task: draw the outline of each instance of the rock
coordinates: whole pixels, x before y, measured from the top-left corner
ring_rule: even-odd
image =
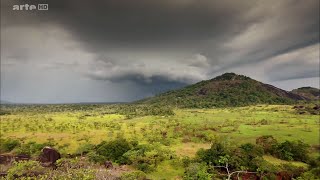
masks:
[[[41,163],[53,165],[55,164],[57,160],[61,158],[61,157],[60,153],[56,150],[54,148],[50,147],[47,146],[42,149],[42,152],[39,158],[39,160]]]
[[[113,168],[113,165],[111,161],[105,161],[105,163],[104,164],[107,169]]]
[[[30,156],[28,155],[22,154],[14,156],[15,155],[9,154],[1,154],[0,157],[0,164],[7,164],[13,161],[21,161],[26,160],[24,161],[30,160]]]
[[[293,109],[304,109],[305,107],[301,105],[297,106],[294,106]]]
[[[14,156],[10,154],[1,154],[0,157],[0,164],[7,164],[14,160]]]
[[[207,95],[208,93],[208,89],[203,88],[199,90],[201,91],[198,92],[198,95]]]
[[[11,158],[10,158],[6,155],[0,155],[0,164],[8,164],[6,163],[10,162]]]
[[[29,155],[21,154],[20,155],[14,156],[15,161],[23,161],[24,160],[25,161],[30,160],[30,156]]]

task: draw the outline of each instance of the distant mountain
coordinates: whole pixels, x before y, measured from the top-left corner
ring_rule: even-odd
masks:
[[[315,100],[320,99],[320,89],[312,87],[300,87],[302,88],[295,89],[291,91],[292,93],[297,94],[304,97],[309,99],[311,100]]]
[[[8,101],[0,100],[0,104],[13,104],[13,103]]]
[[[165,105],[169,105],[187,108],[221,107],[227,107],[244,106],[258,104],[289,104],[299,100],[309,100],[306,97],[290,92],[281,89],[268,84],[263,83],[242,75],[238,75],[234,73],[226,73],[209,80],[205,80],[178,90],[170,91],[153,97],[138,101],[138,103]]]

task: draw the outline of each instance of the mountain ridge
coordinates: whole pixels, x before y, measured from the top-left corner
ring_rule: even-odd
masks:
[[[259,104],[291,104],[297,101],[302,101],[311,100],[308,97],[295,93],[281,89],[272,85],[263,83],[246,76],[233,73],[226,73],[211,79],[198,82],[180,89],[166,92],[156,96],[137,101],[137,103],[149,104],[168,105],[186,108],[198,108],[221,107],[231,107],[252,105]]]
[[[296,94],[309,98],[311,100],[316,100],[320,99],[320,89],[319,89],[312,87],[308,86],[310,87],[302,87],[295,89],[294,88],[291,92],[295,94]]]

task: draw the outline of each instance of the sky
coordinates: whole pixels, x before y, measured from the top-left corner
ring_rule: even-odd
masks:
[[[90,102],[126,102],[152,96],[171,89],[179,88],[229,72],[245,75],[257,80],[288,90],[304,86],[319,87],[319,0],[183,0],[56,0],[1,0],[1,100],[22,103],[67,103]],[[48,4],[48,10],[13,10],[13,5]]]

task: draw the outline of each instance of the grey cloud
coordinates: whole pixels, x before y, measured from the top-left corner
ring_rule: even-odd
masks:
[[[160,78],[162,82],[179,82],[183,84],[188,83],[193,83],[201,80],[207,77],[206,72],[208,67],[204,66],[207,62],[206,61],[206,57],[198,54],[190,57],[193,58],[189,60],[191,64],[180,64],[176,62],[163,62],[154,60],[137,62],[124,64],[120,62],[115,61],[99,60],[92,61],[83,72],[91,78],[98,80],[108,80],[114,82],[128,81],[132,81],[143,84],[153,83],[155,79],[159,82]],[[197,64],[195,67],[195,61]]]
[[[268,76],[270,80],[275,81],[279,81],[295,79],[319,77],[320,73],[319,66],[320,66],[319,57],[319,51],[320,45],[318,42],[317,44],[298,49],[293,51],[276,56],[267,60],[265,64],[264,63],[265,72]]]
[[[196,54],[191,57],[186,60],[189,61],[189,65],[191,66],[200,67],[206,67],[210,66],[209,61],[209,59],[207,57],[200,54]]]
[[[221,58],[222,70],[247,64],[257,63],[268,59],[275,56],[319,42],[319,1],[309,0],[311,1],[270,1],[273,6],[267,6],[265,2],[261,2],[253,11],[248,13],[251,16],[257,16],[261,15],[265,17],[261,21],[248,25],[246,30],[229,39],[229,41],[224,42],[221,48],[224,52]]]

